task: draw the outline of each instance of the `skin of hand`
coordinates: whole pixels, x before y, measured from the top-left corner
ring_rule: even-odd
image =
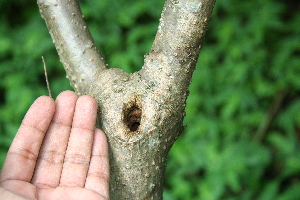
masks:
[[[78,97],[74,92],[68,91],[60,93],[55,102],[52,98],[45,96],[39,97],[32,105],[25,116],[8,152],[0,177],[0,199],[14,199],[55,200],[68,199],[85,200],[105,200],[109,199],[109,171],[108,148],[107,140],[103,131],[95,128],[97,111],[98,106],[96,100],[90,96],[84,96]]]

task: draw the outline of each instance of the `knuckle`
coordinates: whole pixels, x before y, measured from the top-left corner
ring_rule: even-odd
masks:
[[[19,156],[28,160],[32,160],[36,161],[38,157],[39,156],[32,151],[28,149],[22,148],[14,148],[14,149],[9,151],[8,154],[14,156]]]
[[[75,164],[82,165],[86,165],[88,166],[90,162],[90,157],[85,154],[75,153],[71,153],[73,154],[66,155],[64,162],[66,163]]]
[[[50,150],[52,151],[48,151],[40,155],[38,159],[44,162],[50,163],[53,164],[59,164],[63,163],[64,157],[64,153],[60,153],[59,151],[55,150]]]

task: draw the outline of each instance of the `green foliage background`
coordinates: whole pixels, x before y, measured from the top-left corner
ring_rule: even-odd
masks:
[[[217,0],[210,24],[190,89],[190,95],[187,101],[186,116],[184,123],[187,127],[173,147],[169,155],[168,165],[165,177],[164,199],[186,199],[215,200],[219,199],[238,200],[254,199],[261,200],[291,200],[300,199],[300,29],[300,3],[296,0],[253,0],[249,1],[229,0]],[[35,1],[19,0],[0,0],[0,159],[1,168],[7,151],[24,115],[31,104],[39,95],[47,95],[41,56],[45,56],[52,92],[55,97],[63,90],[71,89],[45,24],[40,15]],[[164,1],[160,0],[145,1],[137,0],[126,1],[122,0],[80,0],[81,7],[96,42],[110,67],[119,67],[130,73],[140,69],[143,63],[143,55],[150,50],[157,28]]]

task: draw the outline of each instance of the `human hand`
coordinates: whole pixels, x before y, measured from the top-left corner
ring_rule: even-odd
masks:
[[[97,109],[97,103],[94,98],[87,96],[78,97],[74,92],[69,91],[65,91],[58,96],[55,102],[52,98],[44,96],[38,98],[32,105],[25,116],[12,144],[8,152],[2,171],[0,178],[0,185],[7,190],[0,189],[0,195],[4,195],[5,199],[22,199],[15,193],[31,199],[60,199],[79,199],[98,199],[100,200],[109,199],[109,175],[108,146],[106,137],[103,131],[95,128]]]

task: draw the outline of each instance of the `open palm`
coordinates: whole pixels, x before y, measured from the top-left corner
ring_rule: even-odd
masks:
[[[55,102],[52,98],[44,96],[37,99],[28,111],[9,150],[6,160],[3,167],[0,179],[0,186],[6,189],[7,197],[11,197],[17,199],[24,198],[37,199],[109,199],[109,174],[108,151],[106,136],[101,130],[95,128],[97,109],[97,102],[91,96],[85,96],[79,97],[73,92],[69,91],[65,91],[58,96]],[[22,195],[17,198],[17,194]]]

